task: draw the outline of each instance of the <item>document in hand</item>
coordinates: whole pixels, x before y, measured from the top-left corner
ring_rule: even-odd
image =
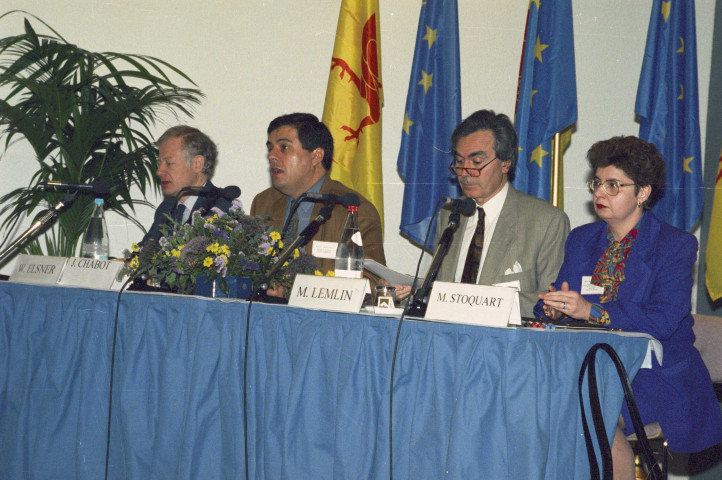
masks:
[[[413,282],[414,277],[409,275],[403,274],[395,271],[371,259],[364,259],[364,268],[373,274],[387,281],[392,285],[406,285],[411,286]],[[417,287],[423,283],[424,278],[419,278],[417,282]]]

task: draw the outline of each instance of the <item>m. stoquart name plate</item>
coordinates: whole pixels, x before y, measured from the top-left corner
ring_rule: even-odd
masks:
[[[371,293],[368,279],[363,278],[357,279],[298,274],[295,279],[288,305],[307,308],[355,313],[359,312],[366,294]]]
[[[487,326],[507,326],[510,314],[515,298],[518,294],[516,288],[495,286],[444,282],[436,281],[433,285],[424,319]]]

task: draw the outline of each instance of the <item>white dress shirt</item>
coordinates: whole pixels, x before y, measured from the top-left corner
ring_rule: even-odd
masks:
[[[477,283],[482,271],[491,240],[509,189],[509,183],[507,182],[499,193],[494,196],[481,206],[484,210],[485,216],[484,244],[476,281]],[[479,217],[478,212],[475,211],[474,215],[470,217],[463,232],[463,238],[454,279],[455,282],[460,282],[462,277],[469,246],[473,238]]]

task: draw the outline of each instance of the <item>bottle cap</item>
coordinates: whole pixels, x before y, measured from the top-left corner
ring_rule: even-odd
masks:
[[[358,213],[358,206],[352,205],[351,205],[347,207],[348,212],[351,213]]]

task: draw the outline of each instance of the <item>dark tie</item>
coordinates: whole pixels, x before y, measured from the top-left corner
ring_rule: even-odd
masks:
[[[477,207],[479,218],[472,240],[469,247],[463,272],[461,280],[462,283],[476,283],[483,247],[484,240],[485,214],[483,208]]]
[[[173,210],[172,217],[177,223],[182,224],[185,210],[185,207],[183,203],[178,203],[174,208]]]
[[[285,243],[289,243],[296,239],[298,233],[299,219],[298,212],[294,211],[293,215],[291,217],[287,222],[286,229],[282,233],[282,237]]]

